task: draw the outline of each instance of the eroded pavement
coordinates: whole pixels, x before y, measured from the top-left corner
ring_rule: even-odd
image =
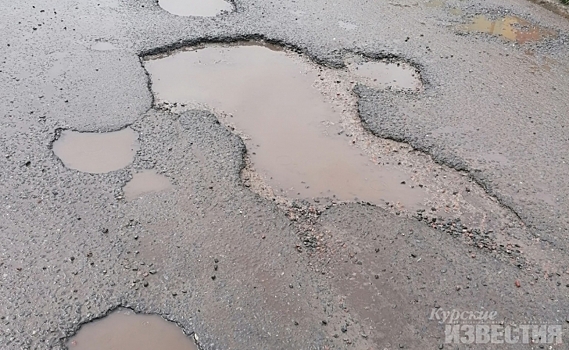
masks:
[[[529,2],[401,1],[355,3],[347,1],[201,2],[152,1],[104,0],[94,3],[60,0],[53,2],[25,1],[1,4],[0,67],[1,148],[0,343],[3,349],[83,349],[150,345],[206,349],[323,349],[540,348],[563,348],[566,344],[522,343],[445,344],[444,311],[495,312],[495,325],[515,327],[525,325],[569,326],[568,199],[569,25],[566,19]],[[128,345],[111,330],[140,341]],[[118,343],[95,343],[112,338]]]

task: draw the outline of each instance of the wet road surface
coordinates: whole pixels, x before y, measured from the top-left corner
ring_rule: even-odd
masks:
[[[0,342],[2,349],[100,349],[98,332],[118,332],[116,340],[133,333],[162,344],[178,342],[182,348],[219,349],[423,349],[440,348],[529,349],[551,344],[445,344],[445,322],[434,316],[450,310],[495,311],[500,325],[569,325],[568,201],[569,21],[530,2],[399,1],[358,3],[347,1],[239,1],[180,8],[181,1],[104,0],[93,3],[59,0],[50,3],[27,0],[0,4],[4,17],[0,39],[0,105],[2,120],[0,127],[0,205]],[[155,327],[145,332],[136,327],[150,323]],[[356,179],[354,188],[341,184]],[[325,171],[312,171],[325,163]]]

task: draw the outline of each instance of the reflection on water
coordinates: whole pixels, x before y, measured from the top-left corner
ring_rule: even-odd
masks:
[[[528,42],[533,42],[556,36],[554,31],[536,25],[524,19],[514,16],[508,16],[494,20],[489,19],[483,15],[475,16],[471,23],[463,26],[463,29],[469,32],[474,32],[487,33],[496,36],[500,36],[510,41],[515,41],[521,44]]]

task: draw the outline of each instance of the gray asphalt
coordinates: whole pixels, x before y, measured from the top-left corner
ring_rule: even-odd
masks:
[[[0,215],[0,348],[5,349],[65,349],[65,343],[82,325],[121,307],[160,315],[179,324],[188,335],[196,335],[200,349],[432,349],[444,343],[444,326],[428,318],[432,308],[497,311],[501,322],[521,324],[532,322],[569,326],[569,264],[567,260],[569,225],[569,159],[569,21],[530,2],[518,0],[477,2],[449,1],[436,8],[414,1],[321,1],[235,1],[236,11],[213,18],[178,17],[165,12],[153,1],[101,0],[97,2],[24,0],[1,4],[0,39],[0,151]],[[425,87],[420,94],[407,94],[356,87],[359,113],[366,128],[379,137],[406,143],[432,157],[432,165],[441,164],[470,179],[512,217],[512,231],[504,230],[503,235],[519,241],[522,249],[486,242],[478,232],[467,235],[377,207],[354,203],[313,209],[300,201],[293,206],[271,201],[244,186],[240,176],[246,151],[243,142],[204,110],[179,113],[155,107],[148,77],[140,61],[145,56],[199,43],[232,41],[264,38],[303,53],[316,63],[340,69],[345,55],[354,52],[377,58],[399,58],[419,67]],[[50,148],[59,130],[112,131],[129,126],[139,133],[140,149],[131,166],[101,176],[66,169]],[[486,35],[461,33],[456,26],[477,14],[497,15],[512,13],[558,32],[556,38],[522,46]],[[153,168],[170,178],[176,189],[127,203],[122,197],[122,188],[136,170]],[[102,51],[91,48],[99,42],[110,42],[115,49]],[[464,10],[460,17],[448,12],[453,6]],[[459,348],[492,348],[473,344]]]

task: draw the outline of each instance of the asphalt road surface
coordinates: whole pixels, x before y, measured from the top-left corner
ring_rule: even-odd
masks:
[[[528,1],[300,0],[262,1],[241,0],[199,13],[206,16],[178,16],[176,6],[149,0],[24,0],[0,2],[0,200],[0,349],[81,349],[73,338],[84,324],[101,319],[120,308],[144,314],[156,314],[175,323],[201,349],[567,349],[569,342],[569,23],[566,18]],[[312,106],[277,89],[294,74],[271,75],[286,66],[314,79],[300,88],[315,90],[314,99],[336,112],[338,118],[322,124],[324,139],[342,141],[341,152],[353,152],[380,168],[385,180],[365,178],[389,195],[386,201],[338,198],[332,189],[328,196],[305,196],[295,189],[279,189],[270,168],[288,153],[261,153],[274,137],[241,128],[238,112]],[[164,78],[150,66],[187,48],[221,50],[221,59],[194,63],[198,67],[226,62],[234,77],[212,89],[194,89],[221,105],[191,104],[194,95],[163,97],[157,81]],[[374,78],[360,79],[349,66],[368,63],[403,65],[414,69],[421,86],[412,90],[374,86]],[[258,45],[282,62],[250,81],[251,70],[240,77],[252,86],[235,85],[242,66],[229,60],[231,49]],[[257,91],[234,110],[223,110],[224,103],[247,91]],[[512,345],[504,341],[505,329],[516,329],[518,337]],[[484,328],[494,325],[499,338],[484,338]],[[523,325],[547,328],[522,337]],[[327,170],[332,180],[344,170],[340,164]],[[178,84],[185,76],[173,74],[165,85]],[[443,316],[455,310],[466,317],[452,320]],[[479,337],[464,335],[471,324]],[[458,324],[461,338],[448,333]],[[289,137],[306,134],[300,126]],[[299,154],[324,151],[315,147]],[[477,313],[494,316],[475,320]],[[559,326],[566,334],[554,337]],[[260,63],[271,68],[270,57]],[[260,95],[275,90],[269,99]]]

